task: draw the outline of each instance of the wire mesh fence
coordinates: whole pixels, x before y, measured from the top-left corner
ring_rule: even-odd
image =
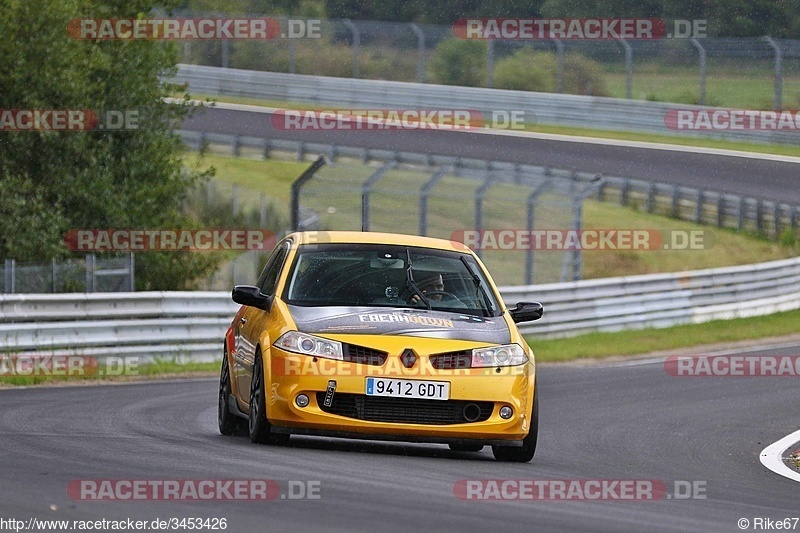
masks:
[[[60,261],[54,260],[48,263],[21,263],[8,259],[0,263],[0,293],[59,293],[82,292],[128,292],[134,290],[135,274],[135,259],[133,253],[117,257],[107,257],[99,258],[91,254],[82,259],[68,259]]]
[[[497,65],[521,49],[528,48],[553,55],[558,66],[554,81],[535,90],[573,94],[589,94],[634,99],[761,109],[800,107],[800,39],[743,38],[562,40],[556,39],[472,41],[484,51],[471,59],[479,85],[496,87]],[[440,79],[434,65],[443,42],[457,39],[452,27],[446,25],[322,19],[305,22],[318,23],[319,32],[312,38],[284,38],[254,41],[185,41],[182,46],[182,63],[287,73],[427,83],[459,83]],[[589,72],[586,79],[576,76],[578,61],[591,60],[584,66]],[[198,16],[192,12],[180,16]]]

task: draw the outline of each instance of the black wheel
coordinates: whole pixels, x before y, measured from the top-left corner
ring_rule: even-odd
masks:
[[[534,397],[530,431],[527,436],[523,439],[523,446],[519,447],[501,446],[493,445],[492,449],[495,459],[499,461],[510,462],[530,462],[534,457],[537,444],[538,434],[538,387],[534,386]]]
[[[250,404],[248,422],[248,426],[250,439],[253,443],[268,444],[282,444],[288,441],[290,435],[280,434],[270,434],[270,424],[266,416],[266,402],[265,397],[263,364],[261,353],[257,351],[251,381]]]
[[[242,428],[243,424],[243,420],[230,412],[228,405],[229,398],[231,394],[231,385],[227,349],[225,348],[223,354],[223,359],[220,373],[218,403],[218,422],[219,430],[222,435],[232,435]]]
[[[477,452],[481,451],[485,446],[481,444],[454,444],[452,443],[447,446],[449,446],[450,450],[458,452]]]

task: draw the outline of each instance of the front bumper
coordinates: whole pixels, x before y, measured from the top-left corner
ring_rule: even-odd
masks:
[[[276,432],[326,435],[356,438],[426,442],[482,442],[487,444],[501,442],[511,445],[515,441],[520,441],[528,434],[533,401],[535,368],[532,364],[509,367],[491,368],[448,370],[436,370],[431,367],[424,355],[411,370],[400,366],[387,364],[376,366],[330,360],[289,353],[272,347],[269,366],[265,368],[265,384],[267,415]],[[335,394],[373,399],[365,396],[366,378],[371,376],[400,379],[450,382],[450,401],[491,402],[489,417],[484,420],[472,422],[430,424],[368,420],[326,412],[321,403],[330,380],[336,383]],[[499,411],[502,406],[512,407],[514,413],[510,419],[500,418]],[[301,409],[294,401],[300,393],[309,397],[309,404]],[[404,405],[418,400],[406,399]],[[435,400],[419,400],[421,402],[439,402]]]

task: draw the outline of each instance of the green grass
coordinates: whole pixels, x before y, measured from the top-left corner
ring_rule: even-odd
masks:
[[[105,372],[102,359],[97,372],[87,372],[80,375],[0,375],[0,385],[15,386],[81,384],[79,385],[92,384],[140,381],[152,378],[183,377],[203,377],[215,375],[219,372],[220,362],[205,363],[201,362],[192,362],[182,363],[170,359],[139,365],[133,365],[124,372]]]
[[[660,329],[648,329],[617,332],[596,332],[569,338],[557,339],[538,339],[533,335],[527,335],[526,339],[534,350],[537,361],[566,361],[578,359],[600,359],[609,357],[644,354],[651,352],[668,350],[719,343],[727,343],[800,333],[800,311],[790,311],[766,316],[712,321],[700,324],[684,325]]]

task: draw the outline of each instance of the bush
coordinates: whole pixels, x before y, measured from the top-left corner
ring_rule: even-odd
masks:
[[[555,92],[557,88],[557,58],[555,53],[535,51],[529,48],[522,48],[513,54],[498,61],[494,75],[494,88],[546,92]],[[605,96],[609,95],[602,77],[603,67],[598,63],[577,54],[565,54],[563,72],[563,92],[570,94]]]
[[[431,82],[440,84],[482,87],[486,85],[486,62],[487,46],[485,42],[452,38],[441,42],[436,49],[429,64],[429,78]]]

